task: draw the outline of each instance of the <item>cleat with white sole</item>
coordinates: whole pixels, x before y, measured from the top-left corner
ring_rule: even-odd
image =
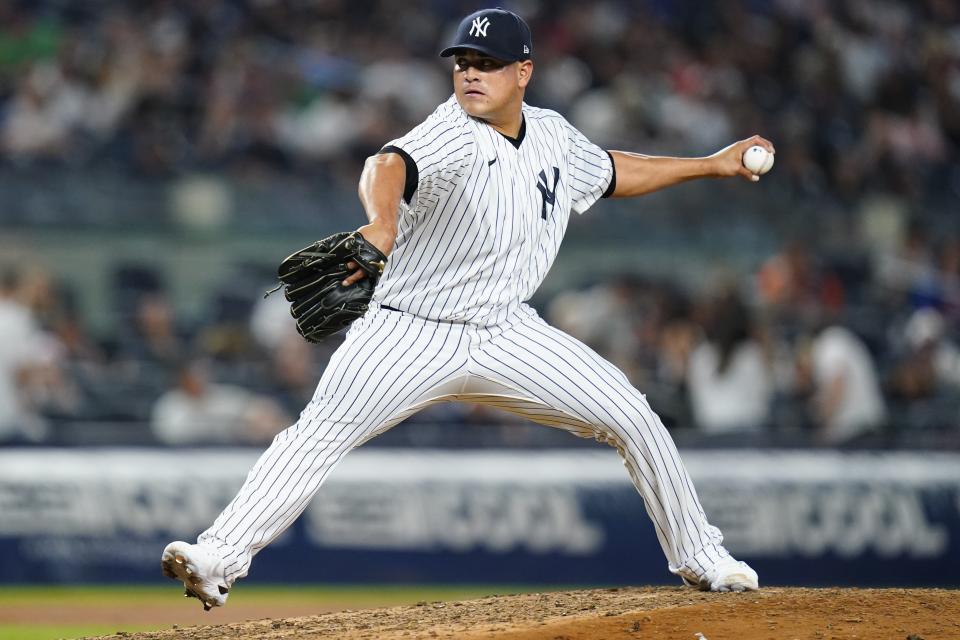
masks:
[[[732,556],[727,556],[715,564],[703,574],[694,579],[685,575],[681,575],[683,582],[689,586],[696,587],[703,591],[726,592],[736,592],[753,591],[759,589],[758,574],[747,563],[735,560]]]
[[[229,588],[224,575],[222,559],[212,550],[200,545],[178,541],[170,543],[164,550],[161,559],[162,572],[165,576],[181,581],[185,587],[184,596],[197,598],[203,604],[205,612],[214,607],[223,606],[227,600]]]

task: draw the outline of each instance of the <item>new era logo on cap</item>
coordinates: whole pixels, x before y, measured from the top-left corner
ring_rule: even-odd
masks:
[[[478,11],[464,18],[460,23],[453,43],[439,53],[443,57],[451,56],[459,49],[472,49],[501,60],[510,62],[530,59],[532,52],[532,40],[529,27],[517,14],[499,8]]]

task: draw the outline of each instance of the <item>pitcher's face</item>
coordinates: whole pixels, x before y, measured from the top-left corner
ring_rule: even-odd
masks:
[[[532,74],[532,61],[506,62],[474,50],[465,49],[458,52],[454,57],[453,81],[455,94],[460,105],[471,116],[482,119],[488,119],[499,114],[514,105],[518,108],[523,98],[524,91]]]

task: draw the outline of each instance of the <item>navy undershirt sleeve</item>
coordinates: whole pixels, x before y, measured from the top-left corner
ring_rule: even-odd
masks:
[[[606,152],[610,158],[612,169],[612,174],[610,183],[606,191],[602,194],[601,198],[607,198],[611,196],[614,192],[616,187],[616,167],[613,156],[608,149]]]
[[[418,185],[419,179],[419,173],[416,163],[410,155],[402,149],[396,146],[389,145],[382,148],[378,153],[394,153],[400,156],[403,160],[406,168],[405,183],[403,198],[406,203],[410,204],[413,195]]]

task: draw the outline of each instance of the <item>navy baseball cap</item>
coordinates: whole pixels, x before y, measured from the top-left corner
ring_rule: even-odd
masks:
[[[481,10],[467,16],[459,25],[453,43],[438,54],[442,57],[449,57],[460,49],[472,49],[501,60],[511,62],[526,60],[531,58],[533,49],[530,29],[524,20],[514,13],[500,8]]]

